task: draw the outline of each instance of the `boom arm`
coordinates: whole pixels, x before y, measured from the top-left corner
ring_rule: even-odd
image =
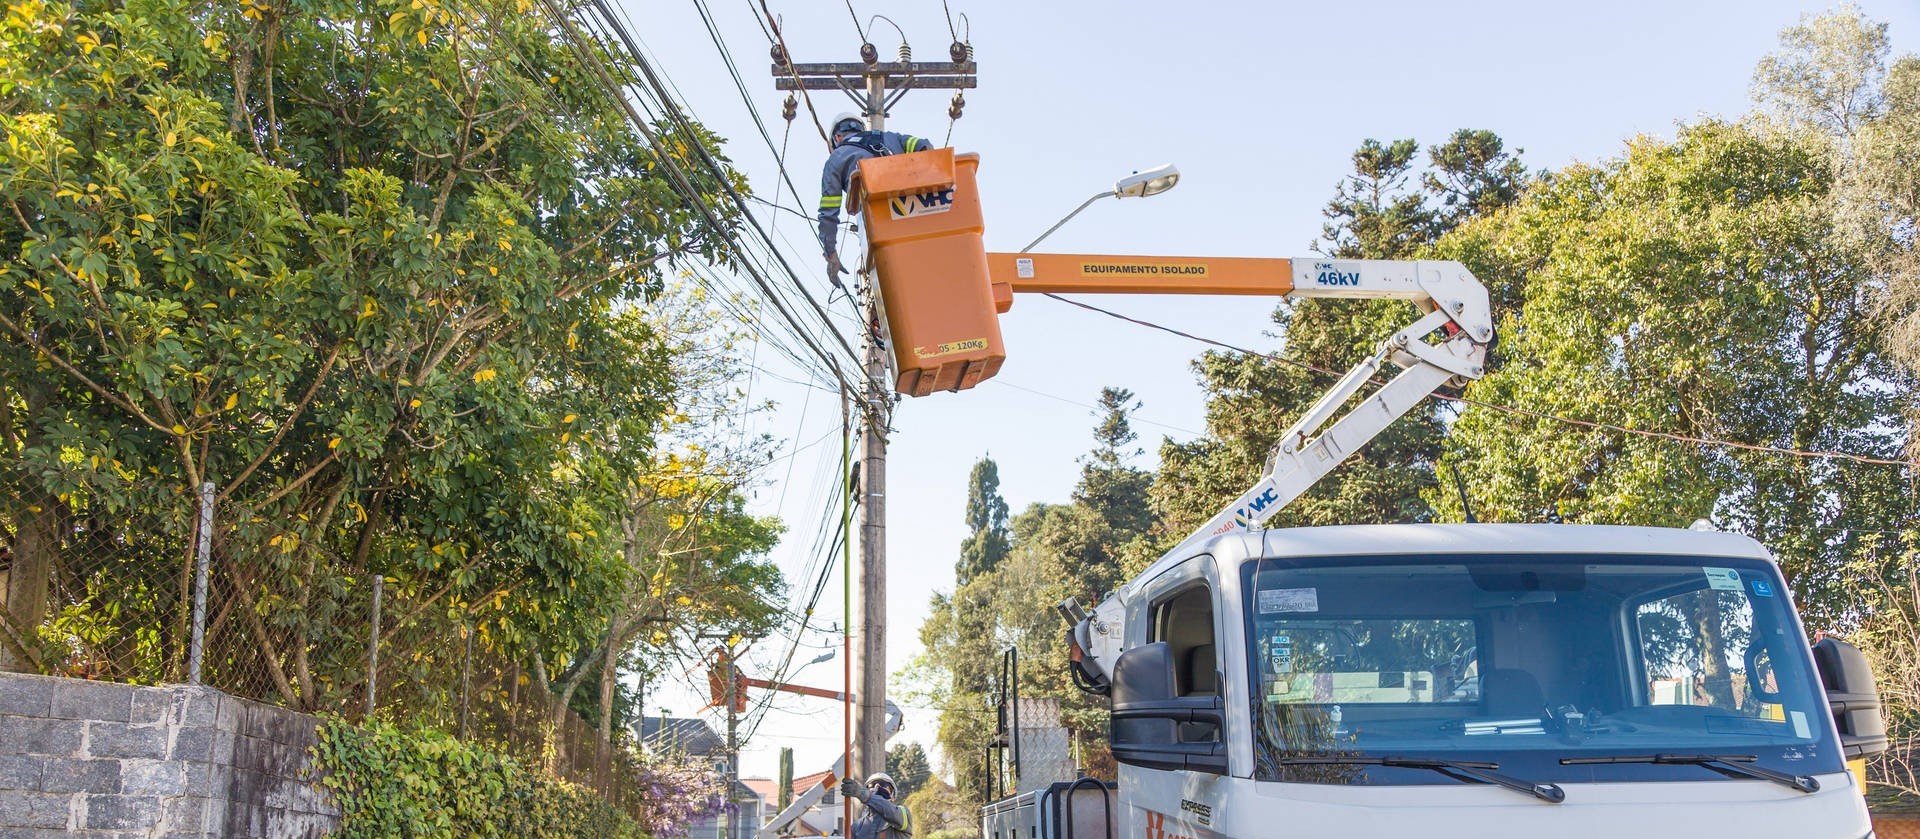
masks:
[[[1134,585],[1153,578],[1217,536],[1257,529],[1443,384],[1481,378],[1493,331],[1487,289],[1461,264],[1448,261],[1316,260],[1233,260],[1231,264],[1205,259],[1051,256],[1016,268],[1012,290],[1140,291],[1155,286],[1165,294],[1167,279],[1149,279],[1157,265],[1162,272],[1185,266],[1175,280],[1192,279],[1195,293],[1259,293],[1250,272],[1286,265],[1284,289],[1268,288],[1286,297],[1385,298],[1410,300],[1427,314],[1387,339],[1375,353],[1350,370],[1281,436],[1259,481],[1076,625],[1070,634],[1077,679],[1097,690],[1103,687],[1124,644],[1119,637],[1125,602]],[[1401,371],[1344,414],[1339,412],[1371,383],[1385,361]],[[1065,276],[1041,278],[1040,265],[1051,264]]]

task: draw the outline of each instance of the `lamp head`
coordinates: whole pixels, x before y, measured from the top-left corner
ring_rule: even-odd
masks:
[[[1135,172],[1117,181],[1114,188],[1114,195],[1121,197],[1146,197],[1162,193],[1172,188],[1178,183],[1181,174],[1173,164],[1164,164],[1147,170]]]

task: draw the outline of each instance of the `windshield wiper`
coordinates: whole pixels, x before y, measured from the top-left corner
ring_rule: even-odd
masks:
[[[1276,758],[1274,762],[1283,765],[1375,765],[1387,767],[1425,769],[1486,784],[1495,785],[1531,796],[1550,803],[1558,804],[1565,800],[1564,789],[1553,783],[1536,784],[1492,771],[1498,768],[1499,763],[1390,756],[1352,756],[1329,755],[1325,756],[1297,756]]]
[[[1695,765],[1705,767],[1728,775],[1773,781],[1805,793],[1812,793],[1821,789],[1818,780],[1810,776],[1786,773],[1753,764],[1757,759],[1756,755],[1655,754],[1650,755],[1616,756],[1567,758],[1560,760],[1561,765],[1617,764],[1635,763]]]

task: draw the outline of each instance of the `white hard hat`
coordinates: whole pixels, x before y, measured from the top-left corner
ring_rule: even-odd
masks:
[[[850,121],[854,122],[860,126],[860,130],[864,130],[866,122],[863,116],[857,113],[851,112],[842,112],[835,115],[831,124],[832,133],[839,134],[839,127],[844,123]]]
[[[869,786],[877,782],[884,782],[891,786],[897,786],[894,780],[891,776],[885,773],[875,773],[866,778],[866,784]]]

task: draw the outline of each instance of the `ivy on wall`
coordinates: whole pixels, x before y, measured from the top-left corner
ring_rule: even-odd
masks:
[[[586,838],[647,839],[640,825],[591,791],[524,766],[515,760],[433,730],[406,730],[385,721],[360,728],[329,718],[321,727],[313,752],[318,783],[330,792],[342,811],[342,823],[333,835],[339,839],[441,839],[490,837],[540,839]]]

